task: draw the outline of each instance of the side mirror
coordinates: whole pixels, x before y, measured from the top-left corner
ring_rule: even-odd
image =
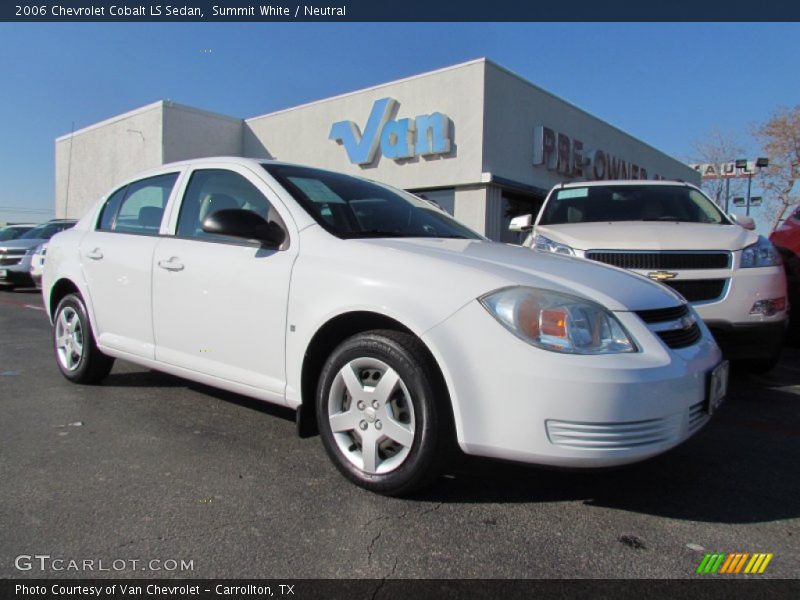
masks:
[[[756,230],[756,225],[754,219],[749,216],[732,214],[730,215],[733,221],[745,229],[750,230]]]
[[[284,241],[286,237],[285,231],[275,222],[268,222],[262,217],[253,211],[242,209],[223,209],[213,213],[203,221],[202,228],[204,232],[241,238],[261,242],[263,246],[274,247],[279,247]]]
[[[521,232],[529,230],[532,226],[532,214],[527,214],[529,215],[525,215],[512,218],[509,225],[509,231],[514,232]]]

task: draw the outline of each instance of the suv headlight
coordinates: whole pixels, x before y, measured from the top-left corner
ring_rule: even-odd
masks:
[[[26,256],[31,256],[37,253],[41,248],[43,244],[39,244],[39,245],[34,246],[27,249],[25,253]]]
[[[763,236],[759,236],[758,241],[743,250],[740,264],[741,268],[748,268],[777,266],[782,264],[782,259],[780,254],[771,242]]]
[[[526,287],[509,287],[487,294],[479,299],[482,304],[502,325],[519,338],[537,347],[556,352],[587,355],[636,352],[637,348],[631,337],[612,313],[598,304],[578,297],[551,291]]]
[[[576,254],[570,246],[556,242],[540,234],[535,234],[534,236],[533,249],[548,252],[573,256]]]

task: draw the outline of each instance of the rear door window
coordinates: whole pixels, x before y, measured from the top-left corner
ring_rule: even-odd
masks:
[[[164,211],[177,177],[178,173],[171,173],[141,180],[127,186],[113,225],[113,231],[123,233],[130,233],[150,235],[158,235]]]

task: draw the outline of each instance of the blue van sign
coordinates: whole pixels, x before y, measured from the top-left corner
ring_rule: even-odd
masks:
[[[451,147],[449,118],[438,111],[428,115],[420,115],[413,118],[391,119],[400,103],[391,98],[382,98],[374,103],[363,132],[354,121],[341,121],[333,124],[328,138],[343,145],[351,163],[364,166],[373,163],[379,150],[387,158],[400,161],[418,156],[429,156],[447,154]]]

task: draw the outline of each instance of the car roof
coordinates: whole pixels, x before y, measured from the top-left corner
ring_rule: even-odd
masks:
[[[266,164],[292,166],[307,168],[338,174],[346,175],[355,178],[385,185],[378,181],[359,175],[351,174],[306,164],[274,160],[265,158],[230,156],[214,156],[178,161],[165,164],[135,173],[134,175],[116,183],[112,189],[115,190],[138,180],[145,178],[169,173],[174,170],[203,165],[224,163],[247,166],[255,170]]]
[[[566,182],[556,185],[557,188],[593,187],[604,186],[644,185],[647,186],[672,186],[679,185],[689,187],[697,187],[693,184],[679,180],[598,180],[596,181],[586,181]]]

